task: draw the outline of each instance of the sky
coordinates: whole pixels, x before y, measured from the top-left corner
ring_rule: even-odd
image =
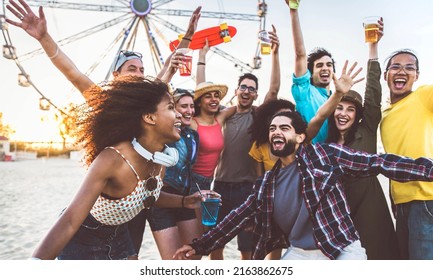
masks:
[[[379,45],[379,60],[382,66],[386,57],[395,50],[406,48],[414,49],[420,61],[420,77],[415,87],[433,82],[433,50],[433,22],[431,18],[433,11],[433,2],[429,0],[371,0],[355,1],[333,0],[302,0],[299,10],[305,45],[308,52],[315,47],[320,46],[331,52],[336,62],[336,69],[338,77],[345,60],[356,61],[365,69],[360,73],[364,77],[368,56],[368,48],[364,40],[362,25],[362,19],[367,16],[378,15],[384,18],[385,34]],[[54,117],[55,110],[45,111],[39,110],[39,94],[31,87],[20,87],[17,82],[19,70],[13,61],[0,57],[0,110],[3,114],[3,121],[14,129],[16,133],[10,138],[22,141],[61,141]],[[70,103],[82,103],[84,99],[50,62],[46,55],[42,54],[21,62],[21,64],[39,89],[57,106],[62,107]],[[294,54],[291,33],[289,10],[284,0],[267,0],[268,12],[266,18],[266,29],[271,31],[271,24],[275,25],[280,41],[281,86],[278,97],[292,100],[290,92],[292,74],[294,67]],[[45,8],[48,25],[48,29],[54,40],[59,40],[116,17],[119,13],[96,12]],[[224,22],[237,27],[237,33],[230,43],[218,45],[219,48],[246,63],[251,63],[257,46],[258,22],[200,18],[198,30],[214,26]],[[122,23],[99,33],[63,46],[62,50],[71,58],[82,72],[86,71],[108,47],[126,24]],[[249,0],[175,0],[160,8],[192,10],[201,5],[203,11],[257,14],[257,1]],[[233,96],[241,71],[230,62],[213,53],[208,53],[206,78],[210,82],[228,84],[229,91],[223,103],[227,101]],[[19,28],[9,25],[9,33],[19,56],[40,47],[38,42]],[[259,77],[259,97],[256,103],[261,103],[269,85],[271,61],[271,56],[262,56],[262,69],[252,72]],[[167,57],[170,53],[167,42],[176,39],[177,34],[163,26],[155,24],[154,33],[163,57]],[[144,35],[139,30],[135,50],[144,53],[145,74],[156,75]],[[116,46],[89,77],[95,82],[103,81],[115,54]],[[194,88],[196,84],[192,78],[181,77],[177,73],[172,80],[173,87]],[[173,16],[161,16],[166,20],[185,30],[190,18]],[[384,107],[389,94],[386,83],[382,80]],[[117,4],[115,0],[95,1],[75,1],[73,2]],[[365,83],[361,82],[353,87],[363,95]],[[197,61],[198,51],[193,52],[193,66]],[[0,15],[5,13],[0,6]],[[6,18],[11,15],[6,10]],[[0,43],[5,43],[3,36]]]

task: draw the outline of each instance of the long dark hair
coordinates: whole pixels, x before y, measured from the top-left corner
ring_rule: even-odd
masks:
[[[261,105],[254,110],[253,118],[253,122],[248,131],[251,133],[251,138],[252,142],[256,141],[256,146],[258,147],[263,144],[268,142],[269,125],[270,119],[274,114],[281,110],[286,109],[293,111],[295,110],[295,105],[291,102],[287,100],[281,99],[274,99],[266,102]]]
[[[86,153],[85,162],[89,166],[97,156],[105,147],[114,145],[123,141],[131,141],[134,137],[138,137],[142,132],[141,118],[143,114],[152,113],[156,112],[158,105],[168,93],[168,88],[166,84],[158,80],[154,80],[149,78],[142,78],[131,76],[127,76],[117,78],[101,87],[96,85],[90,88],[87,92],[91,97],[88,101],[87,106],[81,108],[79,112],[80,118],[79,123],[78,140],[82,143]]]
[[[355,109],[356,113],[354,122],[347,132],[346,132],[343,145],[349,145],[353,142],[355,138],[355,134],[358,128],[363,115],[363,108],[361,107],[355,102],[349,101],[351,102],[355,105]],[[328,136],[326,140],[327,143],[337,143],[338,140],[340,136],[340,133],[336,125],[334,115],[335,110],[328,118]]]

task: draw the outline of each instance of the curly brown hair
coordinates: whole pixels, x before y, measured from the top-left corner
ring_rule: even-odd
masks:
[[[257,107],[253,115],[253,123],[249,129],[251,136],[252,142],[256,141],[256,146],[259,147],[260,145],[268,142],[269,124],[271,117],[276,113],[281,110],[287,109],[293,111],[295,110],[295,105],[290,101],[283,99],[274,99],[266,102]]]
[[[157,79],[143,78],[131,76],[125,76],[116,79],[101,86],[94,86],[87,90],[87,94],[92,97],[87,102],[86,106],[80,107],[80,114],[78,135],[77,139],[82,143],[86,153],[85,160],[86,165],[90,165],[93,161],[104,148],[111,146],[123,141],[129,141],[143,133],[141,123],[142,114],[152,113],[156,112],[158,105],[168,93],[168,86],[164,83]]]

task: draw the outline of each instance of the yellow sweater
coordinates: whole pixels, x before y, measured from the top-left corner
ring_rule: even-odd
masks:
[[[433,85],[429,85],[420,87],[403,99],[392,105],[383,112],[383,118],[380,127],[382,140],[386,153],[391,153],[405,156],[413,158],[424,157],[433,158]],[[395,181],[391,181],[391,188],[393,200],[397,204],[409,202],[415,200],[433,200],[433,182],[422,182],[418,181],[414,182],[400,183]]]

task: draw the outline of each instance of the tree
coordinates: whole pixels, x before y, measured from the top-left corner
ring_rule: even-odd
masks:
[[[76,108],[76,104],[70,103],[64,110],[68,115],[63,114],[59,113],[55,115],[55,119],[59,124],[59,133],[63,140],[63,150],[67,149],[66,148],[66,142],[69,138],[69,140],[73,140],[76,132],[77,130],[77,124],[78,116]]]
[[[12,134],[16,133],[15,132],[10,125],[6,124],[3,123],[3,114],[4,113],[0,112],[0,135],[9,138]]]

